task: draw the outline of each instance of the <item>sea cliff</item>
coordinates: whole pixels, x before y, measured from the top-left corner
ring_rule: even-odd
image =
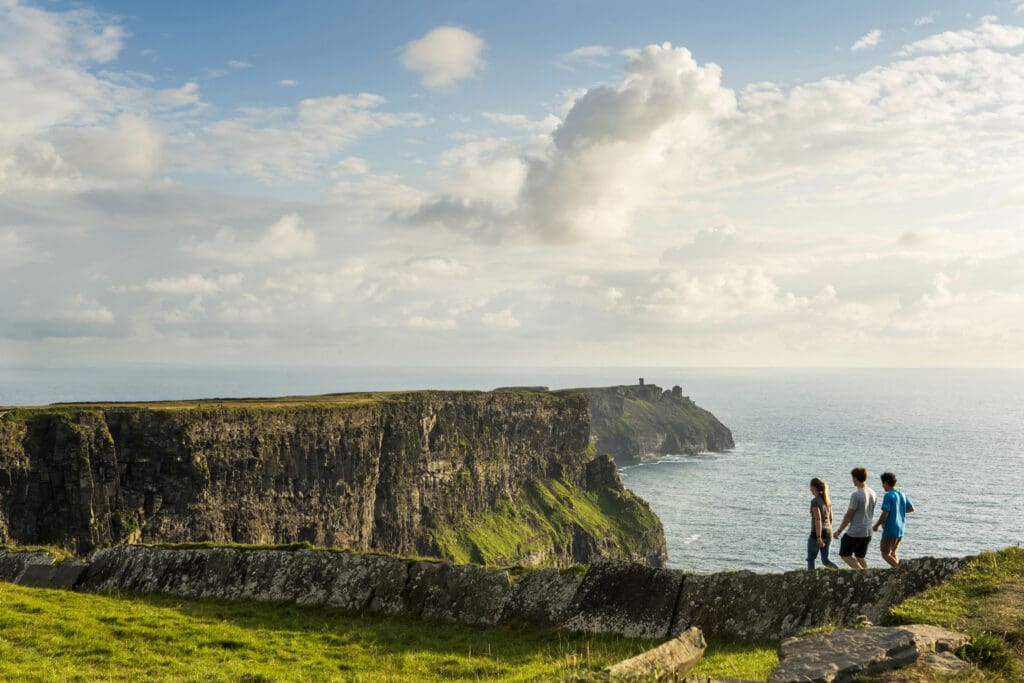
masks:
[[[0,410],[0,542],[54,544],[80,553],[122,542],[290,543],[295,542],[494,564],[568,565],[608,557],[661,565],[666,557],[662,526],[650,508],[621,485],[612,462],[590,448],[587,398],[582,393],[425,391],[237,401],[208,401],[138,404],[75,404]]]
[[[655,384],[645,384],[642,379],[640,384],[572,390],[584,392],[588,399],[591,422],[591,439],[598,452],[611,454],[619,465],[632,464],[669,454],[692,454],[723,451],[734,447],[732,433],[712,413],[698,406],[676,386],[669,390],[663,390]]]

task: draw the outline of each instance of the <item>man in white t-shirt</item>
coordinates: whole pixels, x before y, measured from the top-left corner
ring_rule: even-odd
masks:
[[[841,539],[840,556],[852,569],[867,569],[866,556],[868,547],[871,541],[873,516],[877,497],[874,491],[866,485],[867,469],[862,467],[855,467],[851,472],[852,481],[856,489],[851,496],[848,509],[836,534]],[[843,532],[848,526],[850,530],[843,536]]]

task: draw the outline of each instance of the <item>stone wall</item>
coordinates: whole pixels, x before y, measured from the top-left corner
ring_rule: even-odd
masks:
[[[743,640],[777,640],[829,622],[847,622],[862,614],[877,622],[890,607],[958,572],[969,558],[924,558],[905,561],[898,569],[792,571],[782,574],[757,574],[746,571],[699,575],[614,561],[596,562],[583,574],[552,569],[526,571],[516,577],[504,570],[399,558],[393,556],[312,550],[293,551],[223,548],[185,550],[135,546],[123,546],[99,551],[73,584],[79,590],[94,592],[117,590],[165,593],[185,597],[237,598],[282,601],[377,612],[443,622],[486,626],[519,621],[539,626],[662,640],[696,625],[704,634]],[[16,580],[29,561],[0,551],[0,579]]]

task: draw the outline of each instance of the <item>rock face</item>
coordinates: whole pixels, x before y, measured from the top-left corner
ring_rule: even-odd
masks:
[[[693,454],[709,451],[723,451],[734,447],[732,433],[713,414],[699,407],[677,387],[666,391],[655,385],[638,385],[579,389],[587,395],[591,419],[591,439],[599,453],[610,453],[620,465],[634,463],[668,454]]]
[[[660,522],[646,504],[623,488],[613,467],[590,450],[587,399],[579,393],[429,391],[370,395],[347,395],[254,401],[58,406],[0,411],[0,542],[55,544],[81,553],[120,542],[172,542],[201,541],[269,544],[299,542],[410,555],[442,556],[462,561],[567,565],[606,556],[655,564],[665,561],[665,544]]]

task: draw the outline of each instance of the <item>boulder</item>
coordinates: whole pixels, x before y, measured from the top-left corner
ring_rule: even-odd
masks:
[[[566,611],[561,627],[568,630],[601,633],[617,633],[626,637],[646,639],[665,639],[668,635],[684,575],[681,571],[651,568],[642,565],[613,561],[603,561],[591,565]]]
[[[780,664],[769,678],[769,683],[848,683],[861,676],[871,676],[912,664],[925,654],[931,652],[948,652],[969,642],[969,636],[933,626],[914,626],[894,627],[874,627],[859,629],[847,629],[783,641],[780,651]]]
[[[620,662],[608,668],[607,672],[611,681],[679,681],[697,662],[703,654],[706,644],[699,629],[691,628],[672,639],[635,657]]]

